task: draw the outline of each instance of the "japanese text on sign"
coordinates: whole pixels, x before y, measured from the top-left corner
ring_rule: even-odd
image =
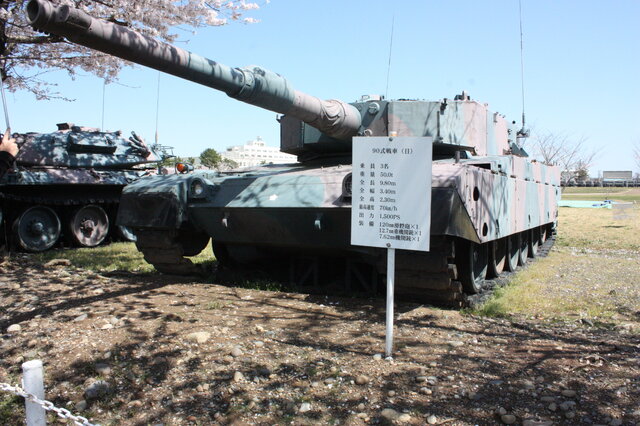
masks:
[[[431,189],[431,175],[432,141],[431,137],[354,137],[353,146],[351,244],[356,245],[429,251]]]

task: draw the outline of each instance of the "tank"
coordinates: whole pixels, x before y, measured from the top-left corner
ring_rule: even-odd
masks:
[[[527,132],[515,130],[514,123],[463,93],[450,99],[425,100],[386,100],[379,96],[366,96],[355,102],[325,101],[296,90],[282,76],[257,66],[232,68],[137,33],[125,27],[93,18],[82,11],[66,6],[57,7],[44,0],[31,0],[27,6],[28,20],[34,28],[64,37],[72,42],[181,77],[226,93],[229,97],[282,114],[279,120],[281,131],[281,150],[298,156],[298,164],[259,167],[234,173],[204,172],[138,180],[124,189],[117,222],[135,229],[138,247],[160,272],[184,274],[198,271],[187,257],[202,251],[211,237],[214,252],[221,265],[232,265],[258,259],[289,259],[292,282],[317,279],[341,263],[347,290],[354,281],[373,291],[377,277],[385,274],[384,250],[350,245],[352,142],[354,137],[387,136],[429,136],[433,138],[430,252],[396,251],[396,294],[406,299],[464,305],[486,289],[487,279],[515,269],[537,254],[539,246],[555,231],[560,178],[559,170],[529,159],[517,140]],[[429,196],[429,191],[413,188],[416,198]]]
[[[102,132],[92,128],[75,126],[70,123],[60,123],[57,131],[50,133],[18,133],[12,134],[21,150],[17,154],[15,166],[0,179],[0,203],[3,220],[3,237],[11,246],[31,252],[40,252],[51,248],[64,239],[69,244],[82,247],[94,247],[109,239],[120,238],[129,240],[136,239],[129,228],[114,225],[122,187],[144,176],[155,174],[158,168],[157,162],[166,157],[166,147],[147,146],[143,140],[134,133],[127,139],[123,138],[120,131],[112,132]]]

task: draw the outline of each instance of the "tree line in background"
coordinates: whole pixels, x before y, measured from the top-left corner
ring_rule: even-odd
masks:
[[[587,139],[584,137],[572,137],[562,133],[544,132],[535,132],[531,138],[532,148],[530,153],[539,158],[545,164],[560,166],[563,174],[562,179],[565,180],[574,179],[578,181],[583,181],[589,179],[589,169],[602,150],[602,148],[591,149],[586,146]],[[632,154],[636,164],[636,175],[640,177],[640,139],[634,145]]]
[[[34,94],[37,99],[66,98],[57,92],[54,84],[46,80],[45,75],[53,71],[65,71],[73,79],[80,70],[104,79],[107,83],[117,80],[118,72],[126,65],[132,64],[109,55],[66,42],[62,37],[36,32],[27,24],[25,13],[26,0],[0,0],[0,75],[5,86],[10,91],[25,90]],[[247,11],[259,8],[258,4],[241,0],[184,0],[180,1],[168,0],[141,1],[119,0],[102,1],[68,0],[51,0],[55,4],[68,4],[84,10],[92,16],[134,29],[144,34],[168,42],[173,42],[177,38],[176,28],[194,28],[224,25],[231,21],[250,23],[256,22],[254,18],[243,16]]]
[[[200,163],[207,168],[218,170],[227,170],[237,168],[238,164],[234,161],[228,158],[222,157],[216,150],[212,148],[207,148],[199,155]]]
[[[200,165],[209,169],[223,171],[234,169],[239,166],[237,162],[228,158],[222,157],[214,148],[207,148],[201,153],[199,157],[179,157],[181,156],[170,157],[164,160],[160,165],[167,167],[171,167],[178,163],[187,163],[195,166],[198,161]]]

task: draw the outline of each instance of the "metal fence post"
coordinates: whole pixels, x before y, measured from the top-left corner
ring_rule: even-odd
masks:
[[[44,400],[43,367],[42,360],[32,360],[22,364],[23,376],[23,388],[28,392],[34,395],[39,399]],[[27,426],[42,426],[46,425],[46,416],[44,408],[40,405],[25,399],[26,422]]]

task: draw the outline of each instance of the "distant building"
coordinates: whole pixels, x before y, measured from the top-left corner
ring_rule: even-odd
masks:
[[[604,186],[629,186],[634,184],[633,175],[633,171],[603,171],[602,181]]]
[[[256,140],[250,141],[243,145],[240,145],[228,147],[226,151],[219,153],[223,158],[230,159],[237,163],[239,167],[249,167],[264,164],[280,164],[293,163],[297,161],[297,157],[293,155],[284,153],[275,147],[267,146],[260,136]]]

